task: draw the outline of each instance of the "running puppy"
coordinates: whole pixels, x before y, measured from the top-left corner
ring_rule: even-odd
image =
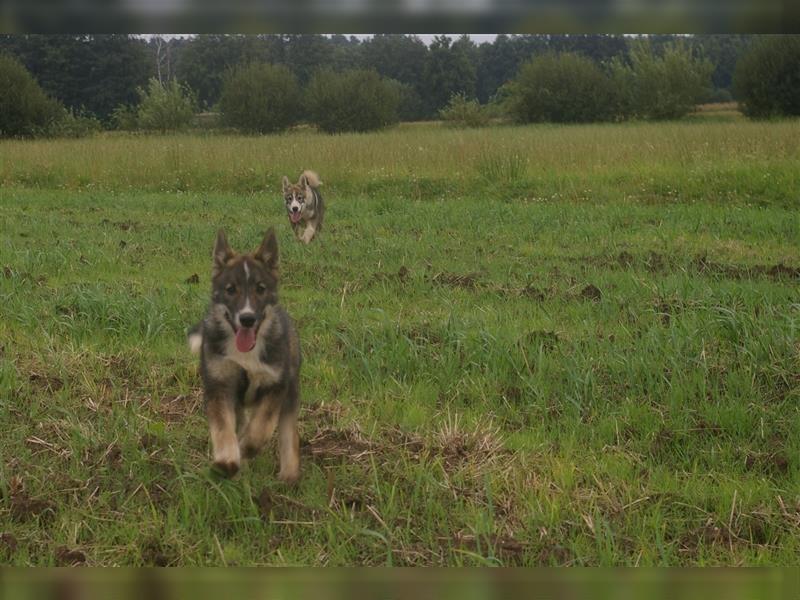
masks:
[[[291,226],[297,238],[306,244],[310,243],[315,236],[317,232],[321,231],[325,207],[322,196],[317,189],[323,184],[315,172],[307,170],[301,174],[297,184],[291,184],[287,176],[282,177],[282,186],[285,204]]]
[[[219,230],[213,252],[211,302],[206,317],[189,331],[188,340],[192,351],[200,354],[200,366],[215,467],[230,477],[239,470],[242,458],[253,458],[277,429],[279,439],[280,479],[291,483],[299,478],[299,437],[297,427],[299,404],[299,375],[301,360],[298,335],[291,319],[278,302],[278,249],[274,230],[270,227],[258,249],[249,254],[238,254],[230,248],[223,230]]]

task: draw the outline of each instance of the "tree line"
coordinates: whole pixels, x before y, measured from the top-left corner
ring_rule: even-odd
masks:
[[[139,37],[127,35],[4,35],[0,36],[0,49],[17,57],[47,93],[73,110],[87,112],[106,121],[117,106],[137,102],[137,88],[146,86],[152,76],[163,82],[175,79],[192,89],[202,109],[212,110],[220,99],[225,72],[240,64],[254,62],[285,65],[303,86],[308,83],[316,70],[323,66],[337,72],[350,69],[375,70],[379,75],[396,80],[408,88],[402,109],[404,119],[434,118],[454,94],[462,94],[486,104],[504,83],[514,78],[522,64],[534,56],[550,52],[579,54],[600,65],[615,58],[627,61],[633,38],[615,35],[498,35],[493,41],[477,44],[467,37],[438,36],[428,45],[413,35],[383,34],[364,39],[341,35],[294,34],[288,35],[200,35],[188,38]],[[713,63],[712,83],[720,98],[727,99],[736,62],[755,36],[735,35],[687,36],[686,40],[694,52]],[[675,40],[677,35],[648,36],[655,50]]]
[[[679,118],[700,101],[728,101],[738,95],[748,116],[797,115],[797,84],[792,65],[798,64],[798,36],[708,35],[699,36],[539,35],[498,35],[493,41],[476,44],[467,36],[436,36],[429,45],[414,35],[382,34],[363,39],[352,36],[305,34],[277,35],[203,35],[180,38],[114,34],[106,35],[0,35],[0,50],[9,89],[42,90],[35,103],[21,102],[17,93],[0,100],[11,111],[38,106],[37,117],[26,125],[28,134],[57,126],[60,136],[112,126],[123,129],[172,129],[188,122],[198,110],[220,112],[225,124],[244,131],[261,132],[278,131],[303,119],[328,132],[374,129],[401,120],[441,118],[456,124],[475,126],[501,115],[519,122],[581,122]],[[11,135],[12,128],[0,125],[3,135]]]

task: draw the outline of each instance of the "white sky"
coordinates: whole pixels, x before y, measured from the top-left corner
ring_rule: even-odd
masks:
[[[497,34],[467,34],[477,45],[483,42],[491,42],[496,38]],[[186,37],[191,37],[195,34],[142,34],[142,37],[149,38],[159,35],[163,38],[168,39]],[[431,43],[433,39],[437,34],[414,34],[416,35],[427,44]],[[360,39],[370,38],[372,34],[342,34],[348,36],[353,35]],[[447,33],[448,36],[455,39],[461,35],[460,33]]]

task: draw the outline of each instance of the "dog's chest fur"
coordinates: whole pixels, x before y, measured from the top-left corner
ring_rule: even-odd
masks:
[[[279,366],[267,364],[261,360],[263,342],[263,338],[258,338],[256,345],[251,351],[245,353],[239,352],[233,339],[229,340],[226,349],[225,359],[229,362],[235,364],[244,369],[248,377],[248,385],[243,402],[247,405],[252,403],[256,390],[262,387],[269,387],[279,383],[283,375],[282,370]]]
[[[284,374],[282,365],[264,362],[264,345],[270,342],[262,335],[258,335],[253,349],[248,352],[241,352],[236,348],[235,337],[231,335],[227,337],[223,345],[221,354],[216,354],[208,362],[208,367],[211,375],[217,380],[234,380],[239,374],[241,368],[246,372],[248,384],[243,399],[245,405],[253,404],[256,392],[259,388],[269,387],[279,384],[283,378]],[[273,320],[268,318],[262,325],[262,329],[266,330],[273,326]]]

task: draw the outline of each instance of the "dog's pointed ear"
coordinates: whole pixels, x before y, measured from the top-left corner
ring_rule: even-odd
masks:
[[[219,229],[218,232],[213,252],[212,271],[212,277],[216,277],[230,259],[235,255],[233,251],[230,247],[223,229]]]
[[[278,258],[278,247],[276,238],[274,228],[270,227],[265,233],[263,240],[261,244],[254,254],[255,257],[265,263],[277,278]]]
[[[302,188],[310,187],[309,184],[308,178],[304,172],[300,177],[298,183]]]
[[[289,180],[287,176],[284,175],[282,178],[282,190],[284,194],[286,193],[290,186],[291,185]]]

